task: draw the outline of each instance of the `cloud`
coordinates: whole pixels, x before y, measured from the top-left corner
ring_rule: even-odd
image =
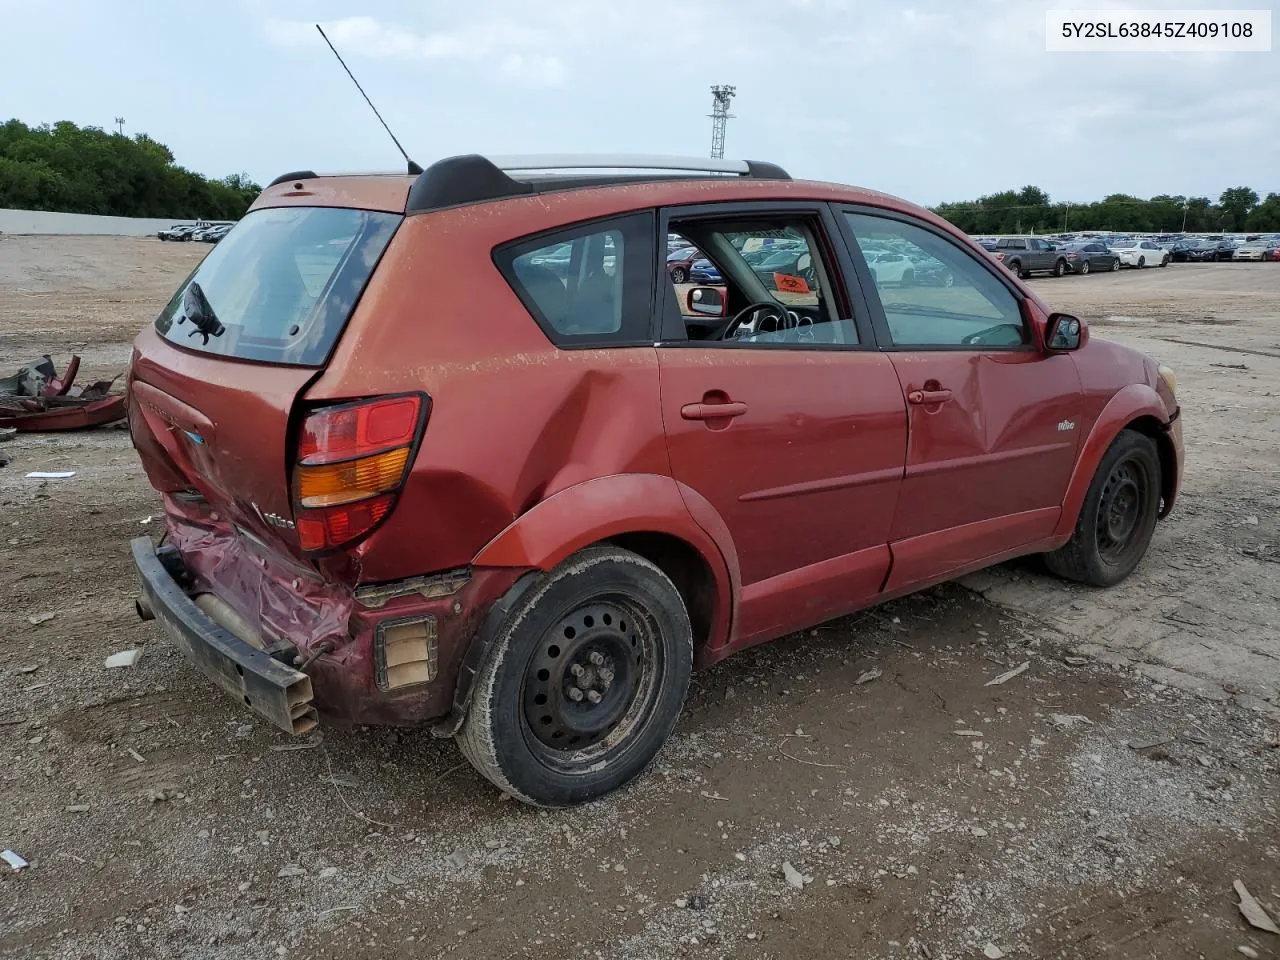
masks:
[[[503,55],[502,72],[525,81],[544,85],[562,82],[565,75],[563,64],[554,56],[526,52],[552,44],[552,35],[546,30],[503,19],[466,23],[454,29],[431,32],[420,32],[401,26],[383,22],[371,16],[353,16],[320,24],[339,51],[372,58],[444,60],[474,60]],[[270,42],[282,46],[315,45],[323,42],[312,23],[272,18],[264,24],[265,35]]]

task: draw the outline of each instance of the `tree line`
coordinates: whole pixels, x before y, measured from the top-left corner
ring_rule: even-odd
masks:
[[[1209,197],[1159,195],[1146,199],[1118,193],[1092,203],[1051,202],[1049,195],[1037,186],[1027,186],[1018,191],[1011,190],[984,196],[973,202],[940,204],[932,210],[969,234],[1059,233],[1092,230],[1145,233],[1280,232],[1280,193],[1268,193],[1263,201],[1251,187],[1233,187],[1223,191],[1215,204]]]
[[[13,118],[0,125],[0,208],[7,208],[135,217],[226,220],[238,219],[262,189],[245,174],[233,174],[218,181],[178,166],[170,149],[144,133],[129,137],[90,126],[80,127],[68,121],[32,127]]]

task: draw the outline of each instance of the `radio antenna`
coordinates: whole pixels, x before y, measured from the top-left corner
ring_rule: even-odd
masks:
[[[317,23],[316,28],[345,71],[369,106],[407,163],[408,174],[417,175],[423,172],[421,166],[411,159],[384,119],[334,46],[325,33],[321,26]]]

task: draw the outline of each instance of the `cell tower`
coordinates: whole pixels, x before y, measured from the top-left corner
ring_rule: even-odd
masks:
[[[125,122],[125,117],[115,117],[115,123],[117,126],[119,135],[123,135],[123,131]]]
[[[724,155],[725,140],[727,120],[734,116],[728,111],[732,100],[736,92],[736,87],[729,85],[715,85],[710,88],[713,95],[713,112],[710,116],[713,120],[712,131],[711,158],[722,159]]]

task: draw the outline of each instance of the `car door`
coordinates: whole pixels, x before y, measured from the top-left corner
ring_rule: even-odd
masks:
[[[1037,324],[1045,319],[1033,301],[1025,299],[1014,283],[977,252],[934,224],[872,208],[842,207],[840,220],[854,257],[854,269],[865,287],[877,340],[894,364],[908,408],[908,443],[904,479],[890,533],[894,565],[885,589],[903,591],[1023,548],[1030,551],[1053,532],[1075,460],[1082,403],[1081,387],[1072,358],[1043,351]],[[858,243],[863,240],[879,243],[895,238],[938,260],[953,278],[951,287],[884,285],[862,267]]]
[[[741,646],[839,615],[873,599],[889,570],[888,538],[902,476],[907,416],[892,361],[876,349],[866,305],[857,305],[837,272],[836,225],[825,205],[732,203],[666,210],[663,228],[690,238],[719,269],[724,286],[677,290],[668,282],[657,336],[663,417],[671,468],[699,522],[723,524],[732,542],[740,589],[731,642]],[[798,247],[794,273],[755,271],[745,255],[769,238],[792,240]]]

